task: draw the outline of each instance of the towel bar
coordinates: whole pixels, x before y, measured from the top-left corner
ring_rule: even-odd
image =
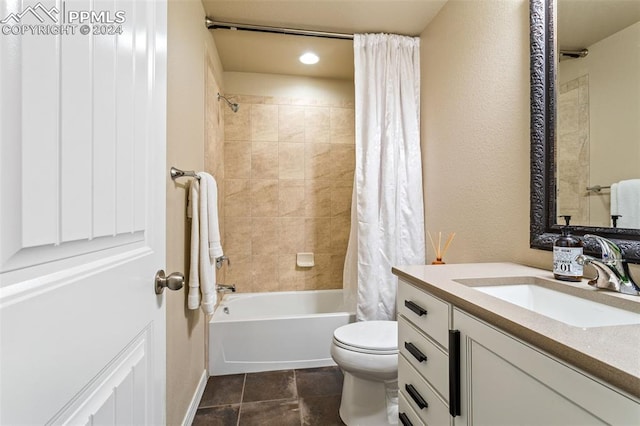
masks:
[[[606,186],[596,185],[595,186],[591,186],[586,188],[587,191],[592,192],[598,193],[603,189],[610,189],[610,186]]]
[[[193,177],[199,180],[200,180],[200,176],[199,176],[193,171],[184,171],[172,166],[170,170],[170,175],[173,181],[174,180],[175,180],[182,177]]]

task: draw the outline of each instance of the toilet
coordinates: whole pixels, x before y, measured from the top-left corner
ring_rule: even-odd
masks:
[[[333,359],[344,373],[342,398],[339,413],[344,423],[349,426],[375,426],[398,425],[398,358],[397,321],[364,321],[349,324],[338,328],[334,332],[331,353]]]

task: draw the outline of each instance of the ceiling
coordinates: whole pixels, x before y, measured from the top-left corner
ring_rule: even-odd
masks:
[[[448,0],[290,0],[280,1],[258,0],[236,0],[230,1],[202,0],[207,16],[216,21],[331,32],[350,33],[382,32],[418,36]],[[338,79],[353,79],[353,41],[310,37],[217,29],[212,31],[224,70],[232,71],[299,75]],[[307,51],[312,51],[320,55],[320,62],[313,66],[305,66],[298,61],[298,56]]]
[[[260,0],[202,0],[207,16],[216,21],[331,32],[350,33],[382,32],[418,36],[443,7],[447,0],[286,0],[282,1]],[[337,79],[353,79],[353,49],[351,40],[343,40],[220,29],[212,31],[224,70],[228,71],[298,75]],[[640,20],[640,0],[558,0],[558,44],[561,49],[574,50],[585,48]],[[314,66],[302,65],[297,58],[307,51],[312,51],[320,55],[320,62]]]
[[[558,18],[558,46],[564,50],[578,50],[586,48],[603,39],[623,29],[640,20],[640,0],[559,0],[557,12]]]

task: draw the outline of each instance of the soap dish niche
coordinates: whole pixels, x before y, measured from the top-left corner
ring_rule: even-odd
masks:
[[[314,260],[314,253],[297,253],[296,263],[298,267],[307,268],[313,267],[315,265]]]

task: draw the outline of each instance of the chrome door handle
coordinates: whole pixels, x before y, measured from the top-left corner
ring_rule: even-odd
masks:
[[[179,272],[175,272],[170,274],[166,277],[164,270],[158,270],[155,276],[154,285],[156,295],[157,294],[162,294],[165,288],[169,288],[171,290],[178,290],[183,287],[185,282],[185,278],[183,274]]]

